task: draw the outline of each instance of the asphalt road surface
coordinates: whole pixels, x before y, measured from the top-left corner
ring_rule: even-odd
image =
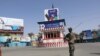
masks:
[[[29,47],[11,47],[13,48],[9,47],[3,47],[2,50],[2,56],[69,56],[68,47],[64,48],[43,48]],[[75,50],[75,56],[100,56],[100,43],[77,43],[79,44],[75,44],[76,49]]]

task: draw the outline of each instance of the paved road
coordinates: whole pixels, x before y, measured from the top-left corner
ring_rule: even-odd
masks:
[[[2,48],[2,56],[69,56],[68,52],[68,48],[67,47],[65,48],[41,48],[27,47],[15,47],[17,48],[14,47],[12,48]],[[74,45],[76,46],[75,55],[76,56],[100,56],[100,43],[81,43]]]

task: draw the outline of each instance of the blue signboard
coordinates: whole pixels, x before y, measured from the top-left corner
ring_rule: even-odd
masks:
[[[92,31],[91,30],[87,30],[83,32],[85,33],[86,36],[86,39],[92,39]]]
[[[58,20],[59,18],[59,9],[58,8],[55,8],[51,9],[45,9],[44,13],[45,17],[45,21],[49,21]]]
[[[52,9],[54,10],[48,10],[48,15],[51,20],[57,19],[57,9]]]
[[[60,27],[60,24],[58,23],[53,23],[51,24],[45,24],[45,28],[53,28]]]
[[[60,19],[60,20],[48,21],[38,22],[38,24],[39,24],[41,28],[55,28],[60,27],[64,27],[66,24],[64,19]]]

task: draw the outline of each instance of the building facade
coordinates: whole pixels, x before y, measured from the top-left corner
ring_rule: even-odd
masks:
[[[43,44],[44,47],[64,47],[68,46],[66,42],[65,44],[63,40],[64,36],[64,33],[65,29],[64,29],[66,25],[65,20],[66,19],[60,19],[59,16],[59,12],[58,8],[53,8],[51,9],[46,9],[44,12],[45,21],[39,22],[38,21],[39,27],[39,29],[42,34]]]
[[[13,42],[20,42],[21,40],[22,35],[23,37],[24,31],[24,20],[22,19],[10,18],[4,17],[0,17],[0,41],[4,47],[7,43],[7,40],[8,38],[11,39],[11,43],[9,43],[9,46],[12,46],[13,44]]]

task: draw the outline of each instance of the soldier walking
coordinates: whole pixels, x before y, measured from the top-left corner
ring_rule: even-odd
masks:
[[[68,28],[69,33],[66,35],[65,34],[64,41],[66,41],[67,39],[69,47],[69,52],[70,56],[74,56],[75,45],[74,47],[74,45],[76,37],[76,34],[72,32],[72,28]]]

